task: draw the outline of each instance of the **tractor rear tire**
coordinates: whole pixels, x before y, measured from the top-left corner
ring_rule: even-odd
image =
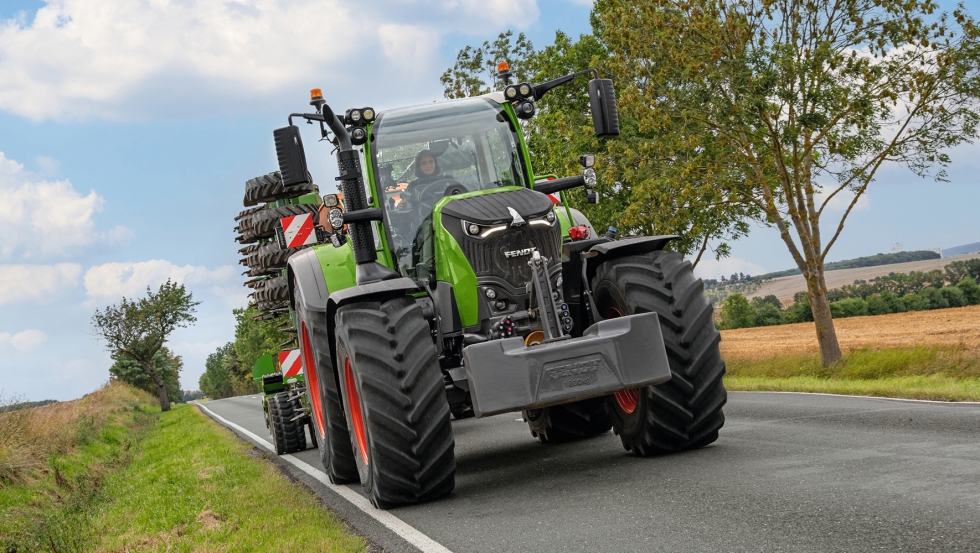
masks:
[[[524,420],[528,423],[532,436],[539,438],[541,442],[565,441],[593,436],[607,432],[612,426],[612,420],[606,408],[604,397],[582,400],[571,403],[525,411],[523,413]]]
[[[265,209],[257,212],[251,217],[251,224],[248,229],[242,231],[242,235],[247,239],[254,239],[273,238],[275,235],[275,228],[281,218],[305,214],[312,214],[314,225],[318,224],[318,206],[314,204],[292,204],[283,206]]]
[[[319,451],[322,464],[331,482],[335,485],[358,481],[358,473],[351,444],[347,421],[340,395],[332,357],[325,313],[307,311],[300,295],[300,289],[295,287],[295,306],[298,337],[303,358],[304,372],[306,376],[307,391],[311,406],[311,431]]]
[[[625,391],[606,397],[606,404],[612,419],[614,431],[620,436],[625,449],[641,456],[675,452],[701,447],[717,440],[719,430],[724,424],[723,406],[728,398],[722,380],[726,368],[719,351],[720,335],[713,323],[711,305],[704,296],[702,281],[694,277],[691,264],[674,252],[658,251],[647,254],[611,260],[599,265],[593,283],[593,292],[599,315],[607,318],[655,311],[659,317],[672,378],[663,384]]]
[[[280,455],[306,449],[306,439],[304,425],[292,420],[296,415],[292,399],[287,392],[281,392],[269,398],[269,409],[272,435],[277,455]]]
[[[375,507],[384,508],[427,501],[450,493],[455,485],[454,441],[444,383],[429,325],[412,297],[401,297],[384,302],[357,303],[340,307],[336,314],[337,365],[354,455],[363,488]]]
[[[298,197],[312,192],[314,188],[312,181],[286,188],[282,187],[282,179],[278,171],[247,180],[244,201],[245,207],[257,205],[262,202],[271,202],[278,199]]]

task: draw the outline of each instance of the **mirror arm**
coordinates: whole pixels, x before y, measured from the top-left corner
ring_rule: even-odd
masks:
[[[338,139],[338,145],[341,151],[348,151],[352,149],[349,134],[343,124],[328,105],[324,104],[322,108],[322,113],[313,114],[293,113],[287,118],[291,126],[293,117],[301,117],[309,121],[319,121],[321,124],[321,135],[326,136],[323,127],[324,122],[328,126]]]
[[[577,187],[585,187],[585,181],[582,175],[566,177],[553,180],[540,182],[535,184],[533,189],[544,194],[550,194]]]
[[[537,85],[533,87],[534,100],[540,100],[543,95],[552,89],[567,83],[576,77],[589,73],[593,74],[595,78],[598,78],[598,74],[597,70],[593,68],[588,69],[571,74]]]

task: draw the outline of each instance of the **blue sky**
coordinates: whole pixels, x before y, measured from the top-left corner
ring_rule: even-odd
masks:
[[[548,43],[557,28],[574,35],[588,31],[589,0],[378,0],[372,3],[341,0],[0,0],[0,214],[6,223],[0,226],[0,389],[5,397],[70,399],[94,390],[108,379],[109,356],[89,333],[92,310],[134,295],[171,277],[186,283],[201,303],[197,325],[174,335],[170,345],[185,361],[183,388],[196,389],[206,355],[233,337],[231,309],[246,303],[231,220],[239,210],[245,180],[276,168],[270,130],[283,125],[284,115],[307,107],[307,90],[319,86],[335,108],[370,105],[380,109],[440,99],[439,77],[461,47],[490,39],[509,27],[525,31],[539,47]],[[950,184],[921,181],[901,171],[884,172],[830,256],[839,259],[888,251],[899,241],[908,249],[953,246],[980,240],[974,208],[980,204],[980,146],[966,146],[955,151]],[[761,228],[733,245],[732,259],[701,264],[702,276],[791,268],[792,262],[774,230]],[[324,187],[330,186],[336,168],[328,150],[308,137],[312,173]]]

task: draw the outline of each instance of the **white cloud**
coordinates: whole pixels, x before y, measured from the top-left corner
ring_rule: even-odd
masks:
[[[43,332],[39,330],[25,330],[15,334],[7,333],[0,333],[0,348],[10,346],[22,352],[32,350],[37,348],[47,340],[47,335]]]
[[[0,265],[0,305],[8,303],[43,300],[54,295],[59,291],[76,286],[83,267],[73,263],[62,263],[54,265]]]
[[[447,32],[486,32],[487,26],[530,25],[540,15],[535,0],[380,0],[367,5],[351,0],[49,0],[31,20],[11,19],[0,22],[0,108],[34,119],[100,117],[138,119],[168,114],[211,113],[217,110],[255,109],[255,98],[269,98],[273,93],[305,87],[314,75],[319,83],[353,86],[352,75],[370,75],[371,88],[392,88],[404,81],[398,66],[409,61],[416,70],[437,61],[436,46]],[[374,36],[370,29],[395,30]]]
[[[837,212],[844,213],[854,198],[854,193],[848,190],[843,190],[832,197],[826,207],[826,212]],[[818,210],[830,195],[837,187],[825,186],[816,191],[814,197],[815,204]],[[868,194],[864,193],[858,200],[851,212],[869,209],[871,205]]]
[[[24,170],[23,165],[7,158],[0,151],[0,222],[0,261],[15,258],[28,259],[47,258],[66,254],[101,241],[114,245],[126,243],[133,235],[126,227],[117,227],[106,233],[97,231],[93,215],[102,210],[104,199],[93,190],[84,195],[75,190],[69,180],[37,180],[37,176]],[[45,172],[57,172],[57,161],[42,157],[37,161]]]
[[[237,276],[233,266],[222,266],[212,270],[202,266],[185,265],[179,266],[165,260],[150,260],[142,262],[113,262],[91,267],[85,274],[84,281],[86,292],[90,298],[101,298],[138,297],[143,295],[148,287],[155,289],[168,280],[186,284],[192,293],[196,287],[202,287],[226,283]]]
[[[717,260],[711,257],[707,254],[702,258],[694,269],[695,276],[705,279],[718,279],[722,276],[729,278],[732,274],[741,273],[748,275],[758,275],[766,273],[764,268],[760,266],[742,259],[730,257]]]

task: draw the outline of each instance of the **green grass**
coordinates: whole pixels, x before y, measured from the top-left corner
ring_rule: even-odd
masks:
[[[91,512],[90,530],[100,538],[94,551],[365,551],[363,540],[349,532],[336,516],[326,510],[309,490],[286,479],[271,463],[251,457],[252,448],[190,406],[182,406],[162,415],[159,423],[142,443],[128,466],[107,478],[104,490],[105,501]]]
[[[781,356],[755,362],[736,359],[727,361],[726,389],[737,391],[795,391],[953,401],[980,401],[980,359],[966,351],[921,347],[910,348],[871,350],[856,350],[848,354],[839,362],[827,367],[821,365],[819,355]]]

